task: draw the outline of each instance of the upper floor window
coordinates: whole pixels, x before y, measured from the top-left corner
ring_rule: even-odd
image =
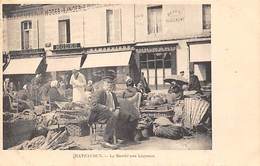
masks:
[[[65,43],[70,43],[70,20],[68,19],[64,20],[59,20],[58,24],[59,32],[59,42],[60,44]]]
[[[121,10],[119,9],[115,9],[113,10],[106,10],[106,21],[107,37],[107,43],[115,42],[120,41],[122,40],[121,23]]]
[[[202,17],[203,21],[203,29],[211,29],[211,5],[209,4],[206,4],[202,5],[202,11],[203,19]]]
[[[32,28],[32,21],[23,21],[21,24],[21,43],[22,49],[27,49],[32,48],[32,30],[31,32]]]
[[[148,34],[154,34],[162,32],[162,18],[161,20],[162,14],[162,7],[161,5],[159,6],[155,6],[149,7],[147,8],[148,24]]]

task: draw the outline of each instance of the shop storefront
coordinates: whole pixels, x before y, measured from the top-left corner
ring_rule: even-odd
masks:
[[[144,73],[144,75],[146,78],[149,85],[152,89],[160,89],[165,87],[164,81],[163,80],[168,77],[172,75],[177,73],[176,54],[176,44],[166,45],[155,45],[137,44],[136,46],[136,50],[139,61],[139,66],[140,71]]]
[[[210,83],[211,83],[211,46],[210,42],[204,42],[202,43],[189,43],[190,57],[191,68],[198,77],[202,84],[204,85]]]
[[[102,75],[106,75],[106,73],[112,70],[116,75],[116,82],[118,89],[121,89],[125,87],[125,82],[127,74],[134,79],[135,83],[139,82],[140,75],[139,71],[137,67],[134,55],[133,46],[131,45],[117,45],[113,46],[106,46],[100,47],[86,48],[87,52],[87,56],[86,59],[81,68],[85,75],[87,80],[91,80],[95,82],[100,80],[102,76]]]
[[[84,60],[84,54],[80,45],[80,43],[70,43],[66,44],[53,45],[52,55],[47,56],[46,59],[47,67],[46,71],[53,81],[54,80],[56,79],[63,80],[66,85],[69,86],[69,80],[72,73],[72,70],[75,69],[79,70],[82,63],[82,60]]]
[[[3,72],[3,79],[8,78],[12,81],[17,89],[21,89],[23,85],[31,81],[31,80],[35,75],[40,73],[44,73],[46,69],[46,64],[45,53],[44,49],[35,49],[31,50],[10,51],[9,54],[10,59]]]

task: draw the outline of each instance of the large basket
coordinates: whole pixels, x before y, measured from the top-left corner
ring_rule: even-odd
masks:
[[[204,116],[210,105],[207,101],[201,99],[191,98],[185,98],[184,103],[184,126],[188,128],[192,128],[197,126],[201,121]]]
[[[85,136],[90,134],[90,129],[88,125],[87,121],[85,121],[78,123],[74,123],[68,124],[67,123],[66,128],[70,136]]]
[[[26,140],[30,140],[33,133],[35,130],[36,124],[35,120],[29,120],[19,119],[13,122],[4,122],[3,125],[3,137],[4,137],[3,141],[3,145],[4,149],[20,144]]]

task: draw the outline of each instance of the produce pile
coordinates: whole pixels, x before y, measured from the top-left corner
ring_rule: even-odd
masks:
[[[46,137],[42,135],[34,138],[33,139],[29,141],[29,140],[26,141],[21,144],[11,148],[8,149],[10,150],[61,150],[78,149],[82,149],[80,146],[73,141],[69,141],[69,137],[67,132],[66,130],[54,131],[50,130],[47,135]]]
[[[28,110],[24,110],[23,112],[18,113],[14,113],[4,112],[3,115],[3,121],[6,122],[12,122],[16,121],[20,119],[27,120],[35,120],[36,118],[36,114],[35,114],[29,110],[28,112]]]
[[[167,94],[159,93],[149,93],[147,99],[145,103],[146,106],[152,106],[161,105],[167,103]]]

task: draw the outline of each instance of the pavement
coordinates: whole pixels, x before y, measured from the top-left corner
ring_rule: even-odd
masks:
[[[149,139],[142,141],[141,141],[137,144],[126,144],[121,145],[119,149],[122,150],[211,150],[212,148],[212,138],[210,134],[201,133],[203,134],[195,133],[197,134],[193,134],[193,136],[184,138],[177,140],[168,139],[164,138],[160,138],[155,136],[149,137]],[[103,148],[100,143],[102,141],[102,137],[101,136],[97,136],[96,141],[92,141],[90,140],[95,140],[90,136],[86,136],[82,137],[69,137],[84,148],[88,149],[99,150],[111,150],[109,149]]]

